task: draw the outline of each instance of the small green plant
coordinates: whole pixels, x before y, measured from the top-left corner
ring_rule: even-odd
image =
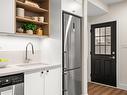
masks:
[[[22,25],[22,28],[26,31],[27,30],[31,30],[35,31],[37,27],[37,25],[33,23],[26,23]]]

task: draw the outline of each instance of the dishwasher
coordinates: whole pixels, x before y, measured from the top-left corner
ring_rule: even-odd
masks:
[[[0,95],[24,95],[24,74],[22,73],[18,74],[17,74],[5,76],[0,77]]]

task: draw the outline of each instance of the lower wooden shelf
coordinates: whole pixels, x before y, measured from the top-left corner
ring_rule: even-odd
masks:
[[[0,33],[0,36],[6,36],[19,37],[32,38],[40,38],[38,39],[44,38],[48,38],[50,36],[46,35],[41,35],[43,36],[35,35],[31,35],[24,33]]]
[[[34,34],[21,33],[14,33],[18,36],[29,37],[34,37],[38,38],[49,37],[47,35],[43,35],[41,36]]]
[[[16,19],[17,21],[26,22],[30,22],[34,23],[38,25],[48,25],[48,23],[46,22],[42,22],[44,23],[30,19],[17,16],[16,15]]]

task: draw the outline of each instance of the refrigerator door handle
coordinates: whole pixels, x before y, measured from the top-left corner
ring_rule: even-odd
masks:
[[[64,68],[65,73],[67,71],[71,71],[76,70],[82,68],[80,67],[77,67],[73,68]]]
[[[67,75],[69,73],[65,72],[64,71],[64,75]]]
[[[65,38],[64,45],[64,51],[66,54],[67,50],[66,49],[67,45],[67,41],[69,32],[69,28],[71,24],[72,19],[72,15],[70,15],[68,21],[65,33],[65,36],[64,40]]]

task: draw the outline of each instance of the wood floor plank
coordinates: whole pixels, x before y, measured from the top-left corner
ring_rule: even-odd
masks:
[[[127,95],[127,91],[115,88],[110,87],[97,84],[91,83],[89,83],[88,86],[88,91],[89,95]]]

